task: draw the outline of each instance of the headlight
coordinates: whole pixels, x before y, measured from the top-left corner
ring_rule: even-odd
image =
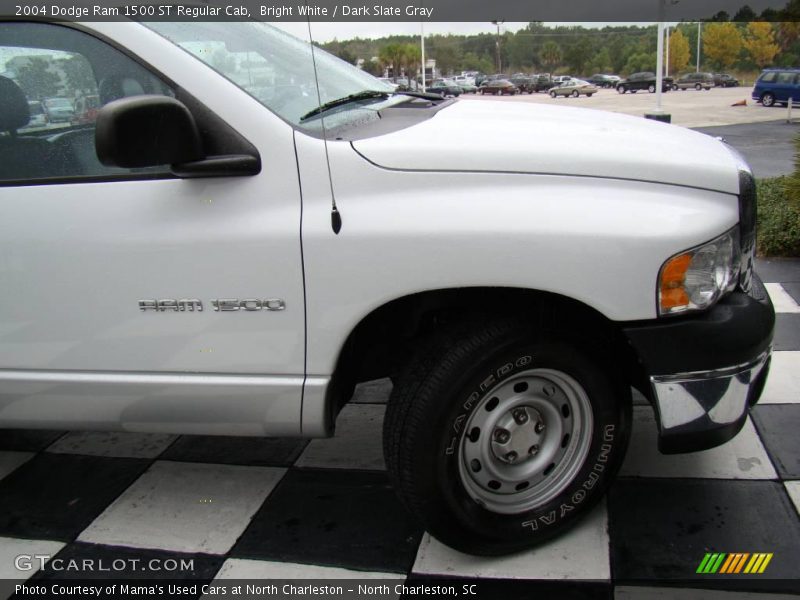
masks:
[[[741,258],[738,225],[719,237],[707,243],[674,256],[664,263],[659,273],[658,298],[658,308],[660,316],[705,309],[711,306],[724,294],[735,289],[738,283]]]

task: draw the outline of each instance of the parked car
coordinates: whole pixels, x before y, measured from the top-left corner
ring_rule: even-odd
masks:
[[[551,77],[551,81],[553,85],[559,85],[566,81],[568,81],[573,78],[569,75],[556,75],[558,76],[553,76]]]
[[[739,80],[729,74],[713,73],[714,82],[715,86],[720,87],[738,87],[740,84]]]
[[[766,107],[770,107],[779,104],[786,105],[790,99],[800,100],[800,69],[782,69],[765,69],[757,80],[752,92],[752,99]]]
[[[463,87],[465,86],[470,86],[477,87],[474,77],[465,75],[461,75],[459,76],[455,76],[453,79],[457,84]]]
[[[34,128],[43,127],[47,125],[48,121],[47,115],[45,109],[40,101],[28,101],[28,112],[30,116],[29,120],[25,128],[29,129]]]
[[[703,90],[709,91],[714,85],[714,79],[712,73],[692,72],[683,75],[673,82],[673,90],[681,90],[694,89],[698,91]]]
[[[478,90],[478,87],[474,85],[467,82],[456,82],[461,89],[462,93],[469,94],[476,94]]]
[[[516,86],[520,93],[527,93],[532,94],[535,90],[535,79],[528,75],[517,75],[508,80],[515,86]]]
[[[620,77],[616,75],[600,74],[596,74],[585,80],[590,83],[600,88],[613,88],[621,81]]]
[[[74,115],[74,108],[72,103],[68,98],[58,97],[43,99],[42,104],[47,115],[49,123],[69,123]]]
[[[26,89],[0,75],[0,194],[0,428],[315,438],[333,436],[337,417],[358,383],[391,376],[394,383],[383,424],[387,476],[409,513],[437,539],[464,553],[494,555],[518,552],[572,529],[600,503],[622,464],[632,432],[632,385],[651,402],[660,452],[694,452],[722,444],[740,432],[766,384],[776,315],[754,268],[757,184],[744,159],[718,138],[633,116],[523,102],[452,102],[395,92],[365,72],[268,25],[220,21],[82,22],[79,29],[45,22],[11,21],[0,25],[0,57],[20,47],[37,56],[72,54],[104,95],[95,124],[44,137],[20,131],[29,121]],[[229,75],[240,63],[207,51],[212,46],[268,63],[275,94],[249,95],[250,78]],[[107,500],[149,466],[132,458],[114,478]],[[251,468],[246,485],[264,496],[282,473]],[[47,495],[52,460],[35,458],[40,492]],[[69,508],[84,522],[88,511],[80,504]],[[591,537],[607,553],[604,534]]]
[[[520,91],[514,84],[507,80],[503,79],[492,80],[484,81],[478,89],[480,94],[485,95],[485,94],[502,95],[515,95]]]
[[[585,95],[590,98],[599,89],[589,82],[577,79],[572,79],[562,83],[558,86],[553,88],[549,91],[550,96],[554,98],[561,96],[579,97],[581,95]]]
[[[80,96],[75,102],[75,111],[71,123],[74,125],[82,125],[92,123],[96,120],[97,113],[100,105],[100,99],[98,95]]]
[[[640,90],[646,90],[652,93],[656,92],[657,79],[655,73],[649,72],[639,72],[631,75],[626,79],[621,80],[616,86],[616,90],[621,94],[628,92],[635,93]],[[663,77],[662,86],[662,91],[666,92],[673,88],[673,80],[671,77]]]
[[[548,91],[556,85],[553,81],[549,74],[540,74],[534,78],[533,91],[535,92]]]
[[[451,96],[457,97],[461,95],[463,89],[455,82],[448,79],[437,79],[427,88],[427,92],[441,95],[442,97]]]

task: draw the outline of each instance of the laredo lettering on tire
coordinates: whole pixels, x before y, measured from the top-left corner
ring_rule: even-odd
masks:
[[[387,408],[384,426],[384,449],[389,474],[403,503],[436,538],[458,550],[472,554],[497,555],[512,552],[543,542],[567,530],[599,501],[622,462],[629,438],[631,402],[629,388],[610,375],[614,372],[592,345],[577,339],[536,334],[519,323],[506,322],[477,327],[473,332],[434,339],[401,373]]]

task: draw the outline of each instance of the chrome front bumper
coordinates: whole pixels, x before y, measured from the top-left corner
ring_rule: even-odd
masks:
[[[769,368],[771,347],[755,359],[745,364],[719,369],[650,377],[651,384],[660,427],[659,448],[664,453],[684,452],[709,448],[725,442],[737,434],[746,420],[748,408],[757,401],[763,389]]]

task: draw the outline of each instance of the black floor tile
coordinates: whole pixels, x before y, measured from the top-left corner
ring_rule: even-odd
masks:
[[[767,259],[757,258],[755,266],[755,271],[764,282],[776,282],[780,283],[789,282],[800,282],[800,259],[796,258],[775,258]]]
[[[788,294],[800,305],[800,281],[798,282],[790,282],[781,284]]]
[[[800,404],[775,404],[773,405],[757,405],[752,409],[751,413],[759,434],[781,479],[800,479]]]
[[[611,583],[567,581],[473,578],[461,577],[456,578],[441,576],[417,574],[411,574],[404,583],[408,589],[400,598],[410,598],[431,597],[432,594],[419,594],[420,586],[441,587],[446,586],[455,588],[456,594],[467,598],[472,597],[481,600],[523,600],[546,599],[571,600],[613,600],[613,595]]]
[[[411,568],[423,532],[403,510],[383,473],[336,470],[293,469],[270,495],[232,551],[232,556],[343,567],[350,569],[405,573]]]
[[[199,436],[183,435],[158,457],[163,460],[258,466],[290,466],[298,459],[309,440],[282,438],[238,437],[218,436]]]
[[[777,351],[795,351],[800,350],[800,314],[796,313],[777,313],[776,320],[775,333],[773,343],[773,349]]]
[[[48,539],[64,541],[71,541],[84,529],[148,467],[150,460],[122,458],[106,458],[42,453],[21,466],[0,481],[0,534],[15,537]]]
[[[64,434],[62,431],[44,430],[16,429],[0,429],[0,450],[22,451],[35,452],[43,450]]]
[[[123,580],[136,579],[189,580],[210,581],[216,575],[225,559],[221,556],[166,551],[91,544],[76,542],[66,546],[32,578],[30,582],[69,579],[119,579]]]
[[[780,483],[768,481],[696,480],[674,479],[623,479],[613,484],[609,498],[609,525],[612,576],[616,584],[652,585],[656,583],[686,587],[719,588],[743,591],[785,591],[795,589],[800,578],[800,526],[795,509]],[[697,574],[696,570],[707,552],[732,553],[771,552],[774,556],[765,573],[760,575]]]

